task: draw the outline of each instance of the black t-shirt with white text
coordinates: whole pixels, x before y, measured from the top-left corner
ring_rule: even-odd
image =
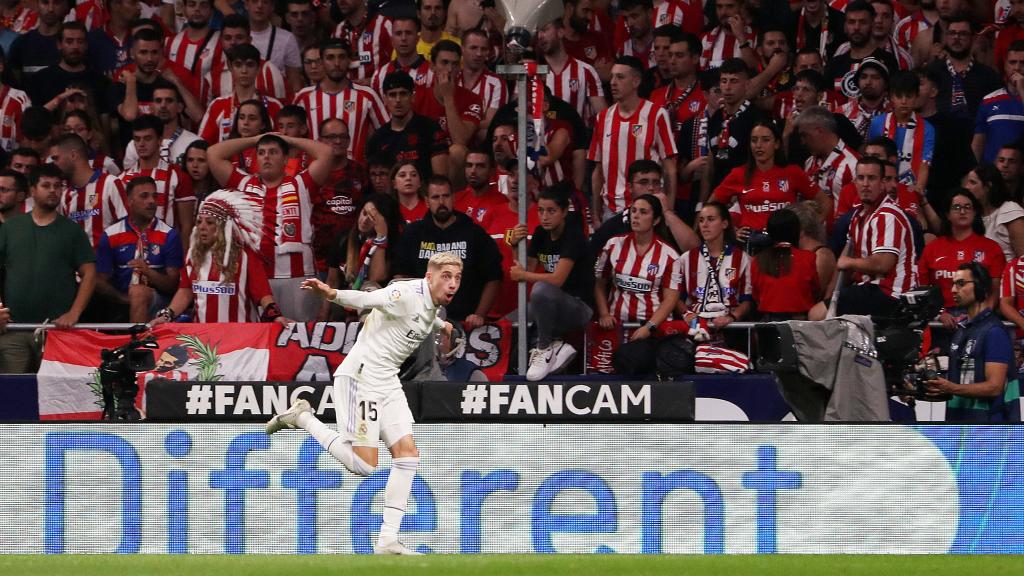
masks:
[[[561,258],[570,258],[573,262],[572,269],[561,287],[564,292],[588,302],[593,293],[593,268],[589,264],[591,259],[589,245],[580,228],[567,222],[561,235],[552,241],[549,231],[540,226],[535,229],[528,248],[528,256],[536,259],[545,273],[553,273]]]
[[[447,307],[448,319],[463,320],[468,316],[474,314],[486,283],[493,280],[501,281],[503,277],[502,257],[494,241],[485,230],[464,214],[456,212],[454,216],[456,221],[446,228],[439,228],[429,214],[420,220],[410,223],[402,234],[395,254],[394,275],[415,278],[424,277],[430,257],[439,252],[453,252],[463,259],[462,283],[451,303]]]

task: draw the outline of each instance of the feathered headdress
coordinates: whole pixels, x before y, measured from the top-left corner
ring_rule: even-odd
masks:
[[[236,241],[242,246],[254,250],[258,250],[263,234],[262,201],[258,196],[236,190],[222,189],[208,195],[199,207],[199,215],[210,216],[224,223],[224,232],[226,248],[222,268],[227,268],[232,243]],[[194,227],[191,236],[192,245],[196,244],[198,227]]]

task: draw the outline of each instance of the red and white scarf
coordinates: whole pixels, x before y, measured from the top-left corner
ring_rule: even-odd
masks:
[[[905,125],[905,134],[899,154],[899,158],[897,170],[899,182],[904,184],[911,185],[915,183],[920,165],[922,161],[925,137],[925,123],[916,113],[912,113]],[[884,128],[883,135],[896,142],[898,126],[894,112],[888,112],[884,118]]]
[[[823,7],[825,13],[822,19],[819,42],[819,52],[824,62],[827,61],[827,45],[829,40],[828,25],[828,16],[827,7]],[[798,21],[796,43],[797,51],[805,48],[807,42],[806,31],[805,8],[801,8]]]

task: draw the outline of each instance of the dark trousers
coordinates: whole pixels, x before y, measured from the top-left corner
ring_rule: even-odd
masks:
[[[878,285],[872,284],[845,286],[840,292],[837,308],[837,315],[849,314],[871,316],[891,316],[895,313],[897,306],[897,300],[886,294]]]

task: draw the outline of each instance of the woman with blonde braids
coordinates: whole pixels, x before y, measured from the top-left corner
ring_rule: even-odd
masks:
[[[283,316],[274,300],[262,263],[255,251],[258,247],[263,225],[259,198],[236,191],[220,190],[209,195],[200,206],[180,284],[169,306],[160,311],[150,324],[155,325],[173,320],[194,302],[195,306],[193,321],[206,323],[225,322],[264,322],[275,321],[285,324],[292,322]]]

